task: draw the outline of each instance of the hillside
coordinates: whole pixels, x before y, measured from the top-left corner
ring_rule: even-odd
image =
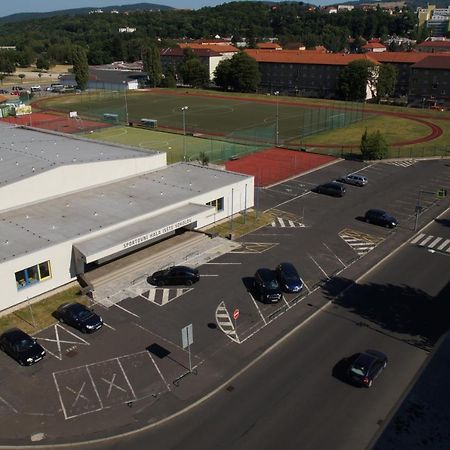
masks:
[[[23,13],[12,14],[4,17],[0,17],[0,23],[6,23],[19,22],[29,20],[53,17],[58,16],[66,16],[85,15],[93,10],[100,9],[97,7],[82,7],[84,8],[67,9],[41,13],[37,12]],[[105,13],[110,13],[114,10],[119,11],[119,13],[125,12],[146,11],[156,11],[169,10],[174,8],[164,5],[149,3],[135,3],[137,4],[125,5],[114,5],[100,8]]]

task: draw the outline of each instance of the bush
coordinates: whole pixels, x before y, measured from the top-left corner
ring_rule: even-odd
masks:
[[[389,151],[389,147],[384,137],[379,130],[368,134],[367,129],[363,135],[362,134],[360,149],[363,159],[368,160],[382,159],[386,157]]]

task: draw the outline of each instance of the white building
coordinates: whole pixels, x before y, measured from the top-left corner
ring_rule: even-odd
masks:
[[[254,181],[253,177],[189,163],[182,163],[166,166],[166,153],[155,151],[143,151],[51,133],[16,127],[0,122],[0,280],[2,288],[0,310],[6,309],[71,282],[94,265],[148,246],[183,229],[197,229],[253,206],[254,200]]]

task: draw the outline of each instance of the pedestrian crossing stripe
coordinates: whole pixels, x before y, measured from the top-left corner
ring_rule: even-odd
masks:
[[[357,231],[349,229],[345,229],[339,232],[339,236],[361,257],[365,255],[377,246],[383,239],[383,238],[376,236],[371,235]]]
[[[390,165],[391,165],[399,167],[408,167],[416,163],[418,161],[416,160],[404,160],[400,161],[388,161],[384,163]]]
[[[192,288],[151,288],[151,289],[140,294],[140,298],[141,297],[159,306],[163,306],[194,289]]]
[[[280,217],[276,217],[271,223],[270,226],[280,228],[303,228],[306,226],[300,222],[296,222],[292,220],[286,219]]]
[[[216,322],[218,326],[224,333],[230,339],[235,342],[240,343],[240,341],[235,328],[234,322],[233,322],[224,302],[222,301],[218,306],[215,313]]]
[[[421,233],[413,238],[410,242],[411,244],[415,244],[419,246],[448,253],[450,253],[450,239],[442,237],[430,235],[426,235],[425,233]]]

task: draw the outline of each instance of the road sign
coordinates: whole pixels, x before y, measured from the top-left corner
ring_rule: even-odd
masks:
[[[235,309],[233,312],[233,319],[236,320],[239,318],[240,313],[239,309]]]
[[[192,323],[181,329],[182,333],[182,345],[183,349],[185,349],[192,345],[193,341],[193,328]]]

